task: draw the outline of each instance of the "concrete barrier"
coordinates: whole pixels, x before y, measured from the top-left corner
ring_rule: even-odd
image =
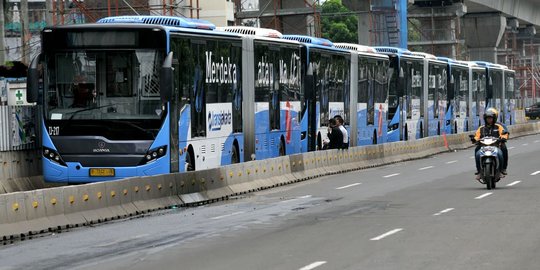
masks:
[[[472,147],[468,136],[471,132],[461,134],[433,137],[407,142],[400,142],[351,148],[347,150],[337,150],[319,151],[238,164],[194,172],[180,173],[147,177],[138,177],[109,182],[74,186],[59,187],[22,192],[0,194],[0,239],[12,239],[47,231],[52,231],[69,227],[84,225],[132,215],[176,205],[190,205],[226,199],[232,196],[326,175],[388,164],[400,161],[420,158],[451,150]],[[540,123],[509,126],[510,138],[538,133],[540,129]],[[32,182],[29,178],[27,182],[17,183],[5,181],[1,189],[15,190]]]

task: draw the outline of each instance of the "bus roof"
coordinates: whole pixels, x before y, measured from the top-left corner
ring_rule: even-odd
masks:
[[[389,54],[404,55],[411,55],[411,53],[409,50],[396,47],[389,47],[381,46],[377,46],[373,48],[379,53]]]
[[[416,56],[425,57],[423,58],[430,59],[437,59],[437,57],[435,55],[427,53],[422,52],[410,51],[411,55]]]
[[[127,24],[131,23],[140,24],[146,24],[166,26],[185,28],[198,29],[213,30],[217,27],[211,23],[207,21],[198,19],[191,19],[179,17],[165,16],[115,16],[113,17],[106,17],[101,19],[97,21],[98,24],[115,23]]]
[[[334,47],[334,45],[330,40],[322,38],[318,38],[309,36],[299,35],[283,35],[282,37],[283,39],[292,40],[298,41],[304,43],[317,45],[329,47]]]
[[[226,27],[217,27],[216,30],[221,31],[229,32],[246,35],[250,35],[262,37],[275,38],[280,38],[284,35],[282,33],[276,30],[267,28],[261,28],[242,26],[230,26]]]
[[[377,53],[375,49],[374,48],[369,46],[356,44],[352,43],[334,43],[334,46],[338,48],[350,50],[358,52],[371,53]]]
[[[488,68],[508,69],[508,67],[507,66],[493,63],[484,61],[474,61],[474,63],[478,64],[480,66]]]

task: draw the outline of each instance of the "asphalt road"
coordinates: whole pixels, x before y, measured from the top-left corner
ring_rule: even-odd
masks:
[[[490,191],[474,180],[473,149],[443,154],[424,159],[316,179],[247,195],[225,202],[194,208],[166,210],[142,217],[83,228],[0,247],[0,269],[301,269],[502,269],[540,269],[540,162],[537,157],[540,150],[540,135],[511,139],[508,144],[510,155],[509,175],[498,183],[498,189]]]

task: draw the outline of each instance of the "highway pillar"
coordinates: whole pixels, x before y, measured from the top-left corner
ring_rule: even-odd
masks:
[[[497,63],[497,48],[503,36],[506,26],[506,18],[498,13],[470,13],[463,16],[464,24],[464,30],[465,42],[469,50],[470,60],[479,60]]]

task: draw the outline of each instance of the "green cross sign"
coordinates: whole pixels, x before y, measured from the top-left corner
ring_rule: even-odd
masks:
[[[16,96],[19,101],[23,100],[21,99],[23,95],[20,90],[17,90],[17,92],[15,96]]]

